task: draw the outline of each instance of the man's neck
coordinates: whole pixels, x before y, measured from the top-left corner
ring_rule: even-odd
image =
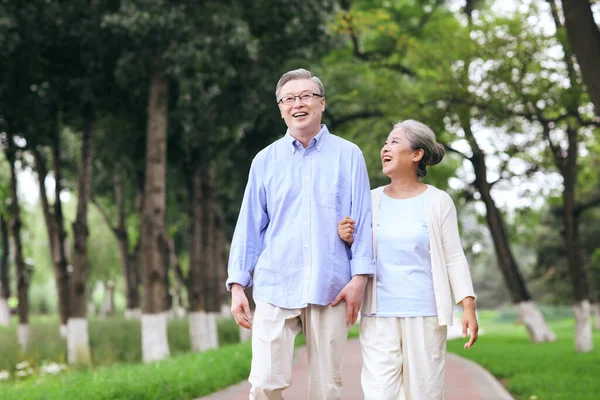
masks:
[[[315,132],[314,128],[310,130],[296,131],[292,132],[290,131],[291,136],[295,138],[297,140],[302,144],[304,148],[307,148],[310,143],[311,140],[320,132],[321,128],[320,124],[318,128]]]

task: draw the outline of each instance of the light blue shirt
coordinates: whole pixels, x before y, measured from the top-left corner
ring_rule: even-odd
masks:
[[[406,317],[437,316],[437,310],[431,269],[430,246],[430,240],[425,211],[425,198],[428,190],[415,197],[408,199],[393,199],[383,193],[380,201],[377,226],[377,288],[376,313],[377,317]]]
[[[364,157],[356,145],[330,133],[323,124],[320,132],[313,138],[306,149],[288,133],[283,137],[259,152],[253,160],[230,250],[227,289],[235,282],[247,287],[254,283],[253,297],[283,308],[303,308],[309,304],[328,305],[355,274],[373,275],[370,187]],[[337,224],[346,215],[356,220],[354,243],[350,249],[338,236]]]

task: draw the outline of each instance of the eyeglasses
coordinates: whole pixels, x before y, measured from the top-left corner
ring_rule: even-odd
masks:
[[[278,102],[278,104],[289,105],[293,105],[297,97],[298,98],[299,98],[301,103],[307,103],[309,102],[315,97],[323,98],[324,96],[321,95],[316,93],[304,93],[304,94],[293,96],[292,95],[281,98]]]

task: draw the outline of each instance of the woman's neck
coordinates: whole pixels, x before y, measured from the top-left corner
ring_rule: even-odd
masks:
[[[413,177],[394,177],[384,190],[385,194],[393,198],[401,199],[414,197],[422,193],[427,189],[427,185],[421,182],[416,175]]]

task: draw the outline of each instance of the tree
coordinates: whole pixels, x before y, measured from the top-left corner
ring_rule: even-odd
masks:
[[[10,165],[10,226],[14,244],[14,263],[16,271],[16,282],[18,302],[18,313],[19,319],[18,340],[22,350],[26,349],[28,345],[30,333],[29,324],[29,299],[28,292],[31,272],[26,266],[23,255],[23,245],[21,235],[22,222],[21,219],[21,209],[18,196],[18,185],[16,169],[17,167],[17,150],[13,135],[9,133],[5,150],[6,158]]]
[[[340,16],[339,30],[350,37],[349,46],[357,63],[367,63],[379,73],[371,79],[384,88],[384,81],[391,89],[383,93],[394,100],[392,109],[382,108],[386,116],[395,115],[394,119],[407,118],[421,119],[440,134],[439,140],[444,143],[451,155],[458,155],[470,164],[474,171],[475,179],[466,185],[467,197],[475,195],[484,203],[486,210],[486,220],[492,237],[498,264],[511,298],[521,317],[533,342],[553,341],[556,337],[547,325],[532,298],[513,253],[506,229],[504,218],[492,195],[493,182],[488,176],[488,157],[479,144],[474,126],[479,116],[474,105],[476,96],[469,88],[474,85],[469,71],[473,68],[472,64],[480,55],[480,44],[471,38],[473,27],[472,16],[473,2],[469,2],[465,9],[467,20],[465,26],[439,2],[431,1],[426,7],[416,6],[411,2],[383,3],[373,9],[359,1],[347,12]],[[464,154],[453,147],[453,143],[461,139],[468,144],[470,154]],[[502,53],[498,52],[488,56],[500,59]]]
[[[564,15],[565,26],[568,39],[569,47],[576,57],[581,70],[581,74],[586,85],[587,91],[591,100],[595,106],[596,114],[600,118],[600,74],[597,73],[597,66],[600,62],[600,29],[595,21],[589,0],[562,0],[562,7]],[[548,1],[555,6],[554,0]]]
[[[11,294],[10,289],[9,258],[9,241],[8,224],[3,212],[0,216],[0,230],[1,252],[0,259],[0,326],[8,326],[10,323],[10,309],[8,304],[8,300]]]
[[[477,32],[478,42],[486,44],[482,49],[494,49],[493,53],[513,55],[502,62],[492,55],[483,56],[480,64],[486,66],[478,71],[478,84],[471,90],[479,94],[479,100],[475,98],[465,104],[479,111],[479,116],[490,126],[504,127],[515,136],[513,147],[529,165],[531,170],[542,169],[559,171],[564,187],[559,191],[562,198],[562,234],[570,272],[576,322],[575,343],[576,351],[590,351],[592,346],[589,313],[589,290],[584,261],[582,257],[578,223],[579,213],[586,207],[576,200],[576,193],[579,153],[585,137],[590,135],[589,130],[594,124],[580,107],[585,104],[584,93],[578,81],[568,48],[561,41],[561,25],[557,15],[555,4],[550,2],[557,29],[557,35],[548,35],[536,31],[526,23],[526,15],[534,15],[539,11],[534,8],[530,14],[521,15],[517,14],[501,24],[499,20],[483,21],[483,25],[492,26],[492,30],[482,29]],[[563,53],[559,59],[545,52],[556,44],[562,45]],[[546,151],[550,158],[538,157]],[[496,36],[495,32],[503,32]]]

